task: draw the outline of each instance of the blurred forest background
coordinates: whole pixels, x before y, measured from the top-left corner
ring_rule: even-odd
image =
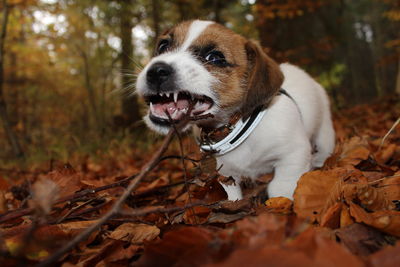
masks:
[[[151,143],[145,140],[144,125],[141,120],[142,103],[132,94],[136,75],[152,54],[155,38],[162,30],[183,20],[197,18],[215,20],[250,38],[258,39],[273,58],[280,62],[289,61],[306,69],[326,88],[332,99],[333,109],[338,110],[348,106],[371,101],[400,92],[400,0],[179,0],[0,0],[1,13],[0,30],[0,168],[22,162],[30,164],[54,159],[67,161],[74,157],[102,157],[116,150],[120,153]]]

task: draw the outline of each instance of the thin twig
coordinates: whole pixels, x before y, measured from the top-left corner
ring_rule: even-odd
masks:
[[[117,187],[124,186],[137,176],[137,173],[124,179],[113,183],[95,188],[86,189],[81,191],[77,193],[72,194],[62,198],[56,201],[55,204],[59,204],[65,202],[74,202],[75,200],[88,195],[111,189]],[[6,213],[0,214],[0,224],[8,221],[12,220],[31,214],[34,210],[31,208],[24,208],[22,209],[18,209],[10,211]],[[173,158],[181,159],[181,156],[175,156],[171,155],[169,156],[161,157],[156,165],[165,160]],[[194,163],[199,161],[186,157],[184,159]],[[141,196],[141,193],[137,194]]]
[[[188,194],[188,198],[190,205],[192,202],[192,198],[190,190],[190,187],[188,183],[187,172],[187,170],[184,158],[185,157],[184,152],[182,140],[180,133],[177,128],[175,124],[174,123],[168,111],[165,112],[169,119],[178,138],[181,156],[181,162],[184,174],[185,188],[185,189]],[[190,114],[193,109],[193,104],[191,104],[188,109],[187,114]],[[199,223],[196,216],[195,215],[196,224],[200,224]],[[193,208],[191,208],[192,213],[195,214],[195,212]],[[191,115],[187,115],[188,118]]]
[[[87,205],[93,202],[94,201],[98,200],[100,198],[92,198],[81,204],[77,206],[73,207],[63,216],[56,221],[56,224],[58,224],[62,222],[67,218],[73,213],[81,209]]]
[[[392,126],[388,132],[386,133],[381,142],[379,146],[378,151],[380,151],[385,141],[389,135],[390,135],[400,122],[400,116]]]
[[[71,250],[76,247],[76,245],[85,240],[95,231],[101,227],[105,223],[110,219],[120,212],[121,208],[123,204],[126,200],[136,188],[141,180],[155,167],[159,161],[160,157],[164,154],[173,138],[174,132],[173,130],[170,130],[167,136],[166,136],[162,145],[159,149],[153,156],[151,160],[142,168],[140,172],[135,179],[131,181],[127,189],[116,202],[113,206],[110,211],[109,211],[95,223],[86,229],[69,242],[64,246],[58,250],[52,255],[37,265],[39,267],[49,266],[59,260],[63,255]]]
[[[207,207],[212,206],[218,204],[218,202],[209,204],[205,202],[201,201],[196,202],[192,203],[184,206],[162,207],[151,207],[135,210],[131,212],[123,212],[119,213],[122,215],[135,216],[142,216],[153,213],[166,213],[179,211],[183,211],[187,209],[192,209],[193,207],[200,206],[205,206]]]

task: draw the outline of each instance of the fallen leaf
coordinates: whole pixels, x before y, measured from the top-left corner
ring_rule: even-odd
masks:
[[[144,253],[135,266],[199,266],[211,262],[213,257],[217,254],[222,253],[222,244],[220,240],[216,238],[214,234],[209,230],[199,227],[180,227],[182,228],[165,233],[162,239],[151,243],[145,246]],[[211,246],[211,242],[214,244]]]
[[[376,253],[369,256],[369,262],[370,266],[375,267],[390,267],[397,266],[400,261],[400,241],[398,241],[395,246],[388,246],[380,251]]]
[[[83,184],[81,182],[82,174],[76,171],[69,165],[64,165],[63,167],[49,173],[44,176],[56,183],[59,187],[60,188],[59,195],[60,198],[70,195],[82,189]]]
[[[337,168],[332,170],[322,171],[318,170],[309,172],[302,175],[298,182],[297,187],[294,193],[294,198],[293,211],[301,218],[309,218],[312,222],[319,221],[323,209],[327,209],[337,201],[340,200],[341,192],[341,188],[344,182],[343,180],[351,174],[352,174],[352,170],[348,170],[343,168]]]
[[[367,212],[361,207],[353,203],[350,203],[350,213],[352,217],[354,217],[357,222],[361,222],[371,226],[382,231],[395,236],[400,237],[400,211],[387,210],[383,210],[369,213]]]
[[[337,166],[342,167],[350,166],[354,167],[362,161],[367,160],[370,154],[371,154],[368,143],[365,138],[361,138],[357,136],[353,137],[342,145],[342,150],[341,154],[337,163]]]
[[[271,198],[266,201],[265,204],[268,210],[269,210],[272,212],[286,214],[288,214],[292,212],[293,204],[292,200],[289,199],[284,197],[274,197],[276,198]]]
[[[325,227],[327,227],[333,229],[339,228],[341,224],[340,225],[341,219],[341,213],[343,204],[341,202],[337,202],[329,208],[328,208],[326,212],[322,214],[320,225],[320,226]]]
[[[281,216],[271,213],[264,212],[255,217],[248,217],[241,220],[235,223],[234,228],[237,230],[233,233],[232,238],[236,244],[242,247],[247,247],[251,249],[257,248],[263,246],[267,244],[274,245],[278,245],[282,243],[286,238],[286,226],[288,223],[288,218],[285,216]]]
[[[333,239],[332,232],[321,228],[320,229],[312,227],[310,227],[298,236],[291,242],[287,244],[287,247],[296,250],[300,250],[312,260],[312,264],[309,266],[364,266],[363,262],[360,259],[353,255],[344,247],[332,240]]]
[[[400,172],[396,172],[392,177],[388,177],[381,180],[381,181],[377,186],[378,190],[383,194],[384,198],[390,201],[399,200],[400,200]]]
[[[112,239],[124,241],[129,242],[132,244],[138,244],[155,239],[160,233],[160,229],[158,227],[144,224],[124,223],[118,227],[107,236]]]
[[[354,223],[355,222],[353,218],[351,217],[350,212],[349,206],[347,204],[343,203],[341,210],[340,217],[340,227],[345,227],[350,225]]]
[[[353,254],[357,255],[366,256],[377,251],[387,244],[385,237],[381,232],[363,224],[355,223],[354,224],[335,230],[335,234],[338,239],[340,243],[344,244]]]
[[[235,251],[225,260],[219,263],[215,263],[206,265],[204,266],[211,267],[223,267],[227,266],[232,267],[237,267],[250,266],[254,267],[273,266],[287,266],[306,267],[313,266],[313,261],[303,253],[298,251],[290,250],[283,249],[278,247],[271,247],[267,246],[262,248],[254,249],[239,249]]]
[[[390,160],[394,155],[397,147],[396,144],[389,144],[385,146],[375,154],[376,158],[379,163],[384,164]]]

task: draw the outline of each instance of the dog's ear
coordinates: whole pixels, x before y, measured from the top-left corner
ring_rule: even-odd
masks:
[[[247,86],[247,94],[245,97],[244,103],[242,107],[242,115],[244,119],[248,118],[255,108],[263,104],[268,104],[271,99],[279,90],[283,82],[284,78],[283,74],[280,69],[278,64],[267,55],[259,44],[250,40],[245,45],[245,47],[248,59]]]

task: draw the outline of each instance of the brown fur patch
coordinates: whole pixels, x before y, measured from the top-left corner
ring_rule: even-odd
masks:
[[[267,105],[272,98],[279,90],[283,82],[284,78],[283,74],[280,69],[278,64],[265,53],[260,45],[253,41],[248,41],[245,46],[248,57],[249,65],[247,84],[247,93],[242,108],[242,113],[244,118],[250,116],[253,110],[260,105]]]
[[[211,44],[215,44],[215,49],[221,51],[224,55],[227,61],[232,64],[232,67],[221,68],[208,63],[204,66],[220,81],[214,88],[214,89],[219,98],[221,108],[225,108],[233,112],[240,111],[245,119],[248,117],[254,109],[263,104],[267,105],[270,100],[278,91],[283,81],[283,75],[277,63],[273,60],[263,51],[262,47],[253,41],[250,41],[219,24],[212,24],[190,45],[199,47]]]
[[[159,37],[157,41],[157,44],[155,48],[155,54],[157,54],[157,50],[159,46],[161,40],[165,40],[166,39],[171,41],[171,45],[169,49],[167,50],[173,50],[179,47],[183,44],[186,37],[192,21],[185,21],[163,32]]]
[[[217,78],[219,82],[214,88],[215,91],[219,98],[221,108],[228,108],[234,111],[235,107],[239,106],[243,96],[243,77],[245,76],[247,69],[247,58],[244,46],[246,42],[245,38],[239,35],[219,24],[212,24],[205,29],[205,30],[190,46],[203,47],[211,44],[215,45],[215,49],[220,51],[224,54],[225,58],[232,66],[222,68],[211,64],[206,64],[205,67]]]

